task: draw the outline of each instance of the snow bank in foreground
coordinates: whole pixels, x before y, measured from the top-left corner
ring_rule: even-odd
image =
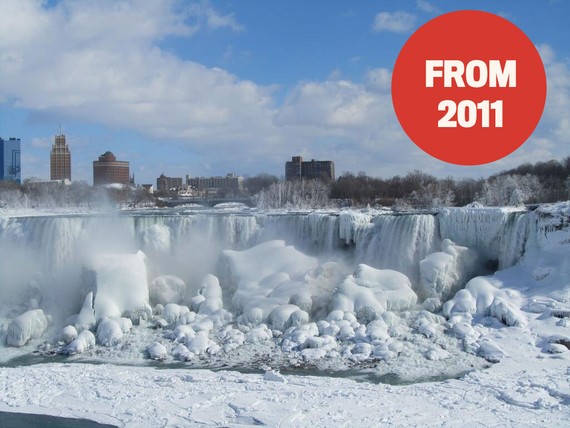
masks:
[[[119,318],[125,314],[134,318],[147,317],[152,313],[149,303],[149,292],[147,275],[146,258],[143,252],[139,251],[135,254],[107,255],[100,255],[92,259],[88,267],[96,273],[96,289],[93,307],[96,320],[98,321],[104,318]]]
[[[490,370],[472,372],[461,379],[400,386],[359,382],[348,379],[311,376],[286,376],[276,373],[243,374],[239,372],[177,369],[159,370],[153,368],[82,364],[42,364],[29,367],[7,368],[0,371],[0,384],[4,385],[3,398],[0,402],[0,411],[36,413],[47,413],[64,417],[86,418],[102,423],[128,427],[153,426],[312,426],[316,427],[335,426],[462,426],[474,419],[482,426],[536,426],[563,427],[568,425],[570,388],[566,376],[568,360],[548,356],[540,361],[525,353],[524,357],[509,360],[508,364],[496,364]],[[158,348],[149,350],[159,359],[162,354]]]

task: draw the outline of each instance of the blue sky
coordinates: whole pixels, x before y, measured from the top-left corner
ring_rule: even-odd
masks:
[[[138,183],[153,183],[162,172],[170,176],[222,175],[231,172],[249,176],[263,172],[283,176],[284,162],[294,155],[335,161],[338,175],[347,170],[386,178],[418,168],[438,176],[481,177],[524,162],[568,157],[570,137],[570,2],[565,0],[461,1],[394,1],[302,0],[179,1],[175,0],[63,1],[3,0],[0,4],[0,136],[22,138],[22,177],[49,178],[49,151],[55,134],[62,128],[72,151],[72,178],[92,183],[92,161],[109,149],[120,159],[129,161]],[[394,117],[390,96],[390,74],[399,51],[416,28],[438,15],[458,8],[479,9],[502,15],[520,27],[538,47],[546,67],[549,89],[545,113],[535,133],[519,150],[499,161],[478,167],[462,167],[441,162],[420,151],[405,135]]]

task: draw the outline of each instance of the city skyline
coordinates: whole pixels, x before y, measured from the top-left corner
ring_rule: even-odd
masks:
[[[33,176],[49,177],[49,148],[54,135],[65,132],[70,149],[74,154],[74,179],[91,182],[90,163],[106,150],[111,149],[119,159],[129,159],[139,183],[153,183],[162,171],[169,176],[217,176],[232,171],[251,176],[261,173],[283,176],[283,162],[297,152],[306,159],[335,159],[336,173],[364,171],[372,176],[389,177],[419,168],[437,176],[480,177],[530,161],[560,159],[570,154],[567,143],[570,138],[570,50],[566,42],[570,34],[565,18],[570,15],[570,4],[562,1],[462,1],[461,8],[486,10],[504,16],[522,29],[539,49],[547,71],[548,93],[545,112],[535,133],[519,150],[501,161],[477,167],[462,167],[443,163],[422,152],[405,136],[394,115],[390,97],[390,75],[399,50],[416,28],[439,14],[458,9],[456,1],[364,2],[353,4],[341,1],[283,4],[275,1],[230,3],[218,1],[199,2],[130,0],[118,6],[116,2],[6,0],[0,4],[0,74],[0,135],[20,137],[22,152],[22,179]],[[60,122],[66,128],[58,132]]]

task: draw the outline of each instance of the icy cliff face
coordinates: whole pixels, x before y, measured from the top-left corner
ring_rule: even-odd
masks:
[[[395,214],[379,211],[328,211],[306,213],[236,212],[206,213],[164,213],[108,215],[84,215],[0,218],[0,294],[4,301],[18,300],[25,310],[35,309],[42,300],[42,307],[49,310],[50,306],[73,306],[77,314],[86,295],[77,285],[82,282],[82,268],[92,259],[109,254],[133,254],[140,250],[148,256],[147,269],[150,283],[154,278],[170,275],[180,278],[185,287],[175,287],[179,301],[196,293],[204,276],[217,271],[219,255],[225,250],[245,250],[256,244],[278,239],[308,255],[342,262],[349,271],[362,262],[376,269],[392,269],[407,275],[415,292],[421,291],[420,261],[441,250],[443,240],[448,239],[477,253],[482,260],[497,260],[499,269],[515,265],[530,244],[539,245],[545,233],[555,233],[557,227],[547,209],[535,213],[506,209],[476,209],[458,208],[442,210],[439,214]],[[466,284],[453,284],[454,289]]]

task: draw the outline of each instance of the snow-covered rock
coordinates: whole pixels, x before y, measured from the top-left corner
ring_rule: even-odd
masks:
[[[69,325],[65,327],[64,327],[62,331],[62,339],[66,345],[70,343],[77,338],[78,334],[77,329],[73,326]]]
[[[104,319],[100,321],[98,326],[96,335],[97,343],[108,347],[113,346],[119,343],[123,336],[123,331],[118,321],[113,319]]]
[[[443,307],[443,312],[446,317],[450,317],[454,314],[466,313],[475,314],[482,317],[489,316],[493,317],[505,324],[509,326],[517,326],[521,327],[527,325],[527,318],[520,309],[522,299],[519,292],[511,289],[504,289],[498,288],[501,284],[488,277],[476,277],[469,281],[465,288],[457,292],[454,298],[445,303]]]
[[[8,346],[19,347],[24,346],[30,339],[37,339],[43,336],[48,326],[48,320],[44,313],[41,309],[35,309],[24,313],[13,320],[8,327],[6,337],[6,342]]]
[[[364,264],[360,264],[353,275],[349,275],[339,286],[334,296],[332,305],[334,310],[347,311],[355,313],[362,310],[372,312],[378,316],[385,311],[397,311],[406,310],[414,307],[417,301],[417,297],[411,287],[410,281],[404,274],[390,270],[378,270]]]
[[[91,347],[95,345],[96,341],[95,337],[91,331],[87,330],[83,330],[78,334],[77,338],[64,348],[64,353],[71,355],[79,354],[84,352]]]
[[[167,358],[167,354],[168,354],[166,349],[165,346],[160,343],[156,342],[153,342],[153,343],[147,346],[146,351],[150,359],[154,360],[163,361]]]
[[[180,318],[191,312],[187,306],[179,305],[174,303],[170,303],[165,305],[161,315],[168,324],[178,322]]]

